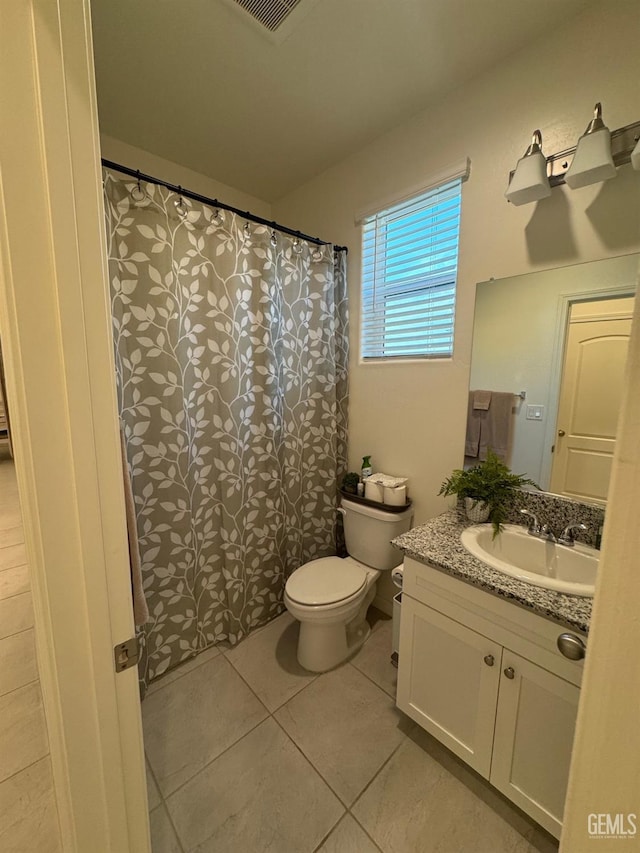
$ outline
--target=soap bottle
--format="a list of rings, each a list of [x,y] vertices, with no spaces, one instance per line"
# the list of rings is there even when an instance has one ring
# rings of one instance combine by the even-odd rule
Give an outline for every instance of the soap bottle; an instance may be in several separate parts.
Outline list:
[[[363,482],[365,480],[372,475],[373,471],[371,463],[371,456],[367,455],[369,456],[364,456],[361,469],[361,478]]]

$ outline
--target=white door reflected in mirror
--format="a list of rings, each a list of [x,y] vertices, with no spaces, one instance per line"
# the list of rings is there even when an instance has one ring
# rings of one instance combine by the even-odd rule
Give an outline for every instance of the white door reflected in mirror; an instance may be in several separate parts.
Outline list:
[[[617,423],[623,389],[624,375],[633,308],[633,298],[574,303],[571,307],[565,350],[558,411],[558,425],[550,487],[552,492],[581,500],[606,502],[616,439]]]

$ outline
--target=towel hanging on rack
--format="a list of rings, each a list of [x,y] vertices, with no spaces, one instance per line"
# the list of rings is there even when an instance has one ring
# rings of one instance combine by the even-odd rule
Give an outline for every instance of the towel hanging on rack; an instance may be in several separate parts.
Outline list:
[[[486,459],[488,450],[492,450],[500,460],[506,463],[511,446],[513,418],[513,392],[470,391],[469,398],[465,447],[465,456],[482,461]]]

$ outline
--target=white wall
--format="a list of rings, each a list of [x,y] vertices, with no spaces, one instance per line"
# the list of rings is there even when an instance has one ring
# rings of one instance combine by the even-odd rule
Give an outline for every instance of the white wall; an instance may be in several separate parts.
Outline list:
[[[470,388],[502,391],[527,390],[526,402],[514,400],[515,408],[513,442],[510,465],[514,471],[527,474],[544,489],[548,489],[552,463],[551,446],[554,441],[563,350],[559,339],[566,331],[566,298],[581,297],[590,292],[618,289],[635,292],[639,256],[632,255],[479,283],[476,294]],[[526,419],[527,405],[544,405],[543,418],[539,421]],[[632,300],[623,300],[631,312]],[[597,306],[600,302],[582,304]],[[615,300],[621,310],[620,300]]]
[[[101,134],[101,157],[133,169],[138,169],[143,173],[206,196],[242,210],[247,210],[263,218],[272,219],[271,204],[214,179],[157,156],[149,152],[109,136]]]
[[[442,479],[462,461],[475,290],[475,282],[637,251],[640,247],[638,195],[640,176],[625,165],[610,183],[573,192],[566,187],[555,189],[551,197],[534,206],[511,207],[503,197],[509,172],[525,149],[535,128],[542,129],[547,154],[572,146],[588,124],[595,101],[601,99],[607,124],[613,129],[640,119],[638,84],[640,77],[640,19],[633,4],[612,2],[595,6],[568,26],[553,30],[542,40],[445,99],[437,108],[424,112],[274,204],[275,218],[296,222],[295,226],[348,246],[352,330],[350,420],[350,468],[359,470],[362,454],[372,454],[375,468],[410,476],[418,523],[443,510],[442,499],[435,497]],[[422,181],[468,155],[471,159],[471,177],[463,187],[463,196],[455,352],[452,361],[360,366],[358,360],[360,233],[354,222],[354,212]]]

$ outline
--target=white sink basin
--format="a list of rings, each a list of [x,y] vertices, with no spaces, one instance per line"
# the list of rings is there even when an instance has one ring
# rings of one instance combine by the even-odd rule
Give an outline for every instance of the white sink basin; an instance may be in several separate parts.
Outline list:
[[[593,597],[600,551],[577,543],[572,547],[563,546],[529,535],[524,528],[516,525],[504,525],[502,532],[494,540],[492,524],[482,524],[466,528],[461,535],[462,546],[474,556],[491,567],[505,574],[534,585],[559,592],[588,597]]]

